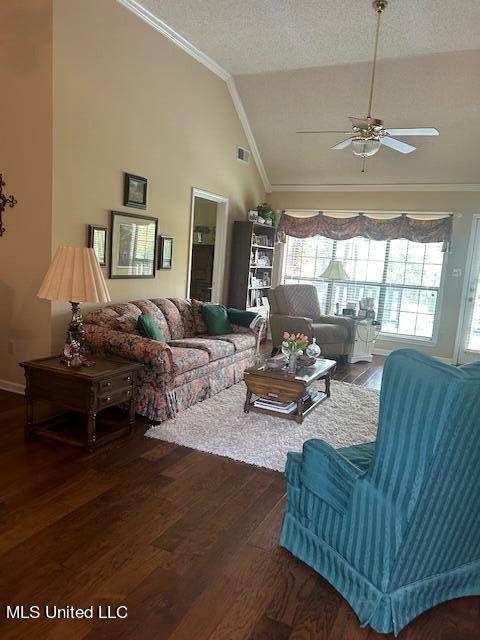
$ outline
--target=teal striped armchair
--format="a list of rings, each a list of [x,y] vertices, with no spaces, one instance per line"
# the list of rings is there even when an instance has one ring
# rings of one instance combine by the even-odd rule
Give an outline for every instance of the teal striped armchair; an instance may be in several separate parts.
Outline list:
[[[305,442],[302,453],[289,453],[287,464],[288,497],[280,544],[325,577],[349,602],[363,626],[369,626],[381,633],[398,632],[423,611],[447,600],[466,595],[480,595],[480,362],[456,368],[415,351],[406,349],[394,352],[386,360],[382,384],[377,439],[375,443],[335,449],[319,439]]]

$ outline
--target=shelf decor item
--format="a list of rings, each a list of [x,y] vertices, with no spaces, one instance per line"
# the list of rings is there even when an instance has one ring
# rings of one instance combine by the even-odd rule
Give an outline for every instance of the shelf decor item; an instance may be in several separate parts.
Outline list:
[[[110,278],[115,279],[138,278],[155,278],[156,258],[156,246],[158,219],[142,215],[111,211],[110,266]]]
[[[275,209],[267,202],[263,202],[257,206],[257,211],[259,218],[263,219],[265,224],[274,226],[276,225],[277,213]]]
[[[3,192],[3,187],[7,185],[3,179],[3,175],[4,174],[0,173],[0,237],[5,233],[6,229],[3,224],[2,216],[7,206],[13,208],[18,202],[13,195],[7,197]]]
[[[128,173],[124,173],[124,193],[123,204],[126,206],[142,209],[146,209],[147,199],[147,178]]]
[[[77,341],[82,347],[84,337],[83,318],[80,306],[80,302],[97,303],[105,303],[111,301],[107,286],[93,248],[60,246],[59,247],[43,281],[37,296],[52,301],[64,301],[70,303],[72,314],[67,334],[67,345]]]

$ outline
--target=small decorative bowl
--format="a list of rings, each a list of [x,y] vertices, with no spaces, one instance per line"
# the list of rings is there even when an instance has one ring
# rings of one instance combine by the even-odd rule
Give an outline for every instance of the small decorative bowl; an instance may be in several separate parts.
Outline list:
[[[305,354],[299,356],[297,361],[299,365],[299,366],[306,367],[312,366],[315,362],[316,359]]]
[[[277,356],[268,358],[265,360],[265,364],[268,369],[279,369],[283,368],[286,364],[287,362],[287,358],[283,355],[281,356]]]

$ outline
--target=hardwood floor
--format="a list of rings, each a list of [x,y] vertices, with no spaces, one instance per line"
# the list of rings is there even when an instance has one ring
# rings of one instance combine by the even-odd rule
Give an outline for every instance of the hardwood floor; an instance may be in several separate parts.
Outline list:
[[[358,620],[342,597],[322,578],[277,545],[284,503],[285,481],[281,474],[143,437],[148,421],[138,418],[136,434],[117,441],[91,455],[64,444],[33,437],[27,444],[23,437],[24,409],[22,397],[0,391],[0,605],[34,605],[128,607],[127,619],[6,620],[4,611],[0,633],[2,639],[94,640],[371,640],[387,637],[359,627]],[[464,598],[440,606],[422,615],[400,634],[401,640],[472,640],[480,638],[480,598]],[[379,388],[383,358],[376,358],[372,364],[340,365],[336,379]]]

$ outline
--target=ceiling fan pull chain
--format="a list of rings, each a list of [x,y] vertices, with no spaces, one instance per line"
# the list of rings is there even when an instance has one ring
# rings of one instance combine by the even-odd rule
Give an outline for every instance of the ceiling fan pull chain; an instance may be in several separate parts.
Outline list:
[[[367,117],[370,118],[371,116],[373,99],[374,85],[376,72],[376,68],[378,48],[380,25],[381,16],[385,8],[387,3],[381,0],[375,0],[373,4],[377,15],[376,32],[375,36],[374,55],[372,70],[370,93],[369,100],[368,113]]]

